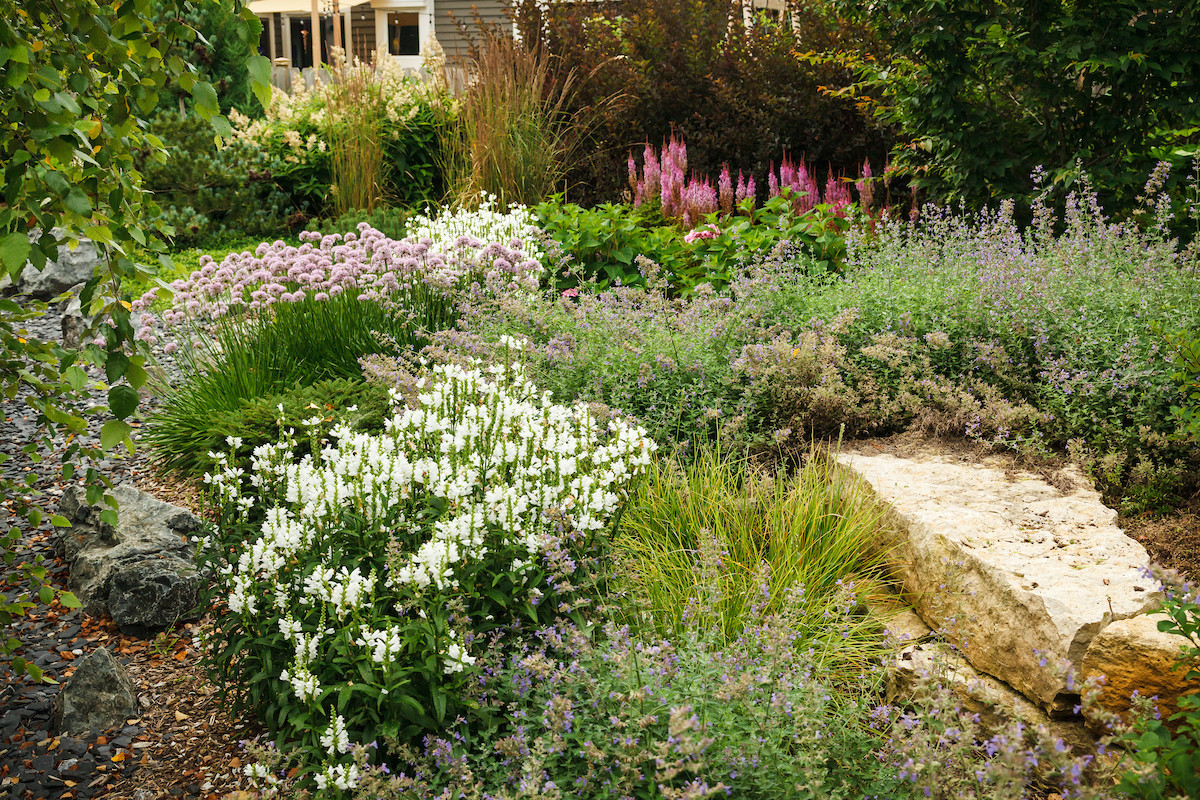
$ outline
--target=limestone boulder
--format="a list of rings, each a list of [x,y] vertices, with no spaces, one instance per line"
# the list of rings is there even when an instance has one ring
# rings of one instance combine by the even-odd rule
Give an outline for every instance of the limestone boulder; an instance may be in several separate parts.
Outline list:
[[[60,511],[73,525],[60,531],[56,544],[68,567],[68,587],[76,594],[88,614],[109,614],[122,631],[131,635],[150,636],[179,622],[198,618],[197,601],[205,580],[194,565],[194,549],[189,538],[200,530],[200,522],[191,512],[159,500],[125,484],[112,492],[119,503],[118,522],[114,527],[100,517],[103,507],[87,505],[83,487],[68,488],[60,503]]]
[[[62,734],[85,735],[92,729],[105,730],[124,726],[126,719],[137,716],[138,702],[133,683],[128,673],[106,648],[102,647],[77,662],[75,671],[59,691],[54,705],[54,725],[57,732]]]
[[[903,702],[919,696],[923,684],[932,681],[948,689],[958,706],[967,713],[977,715],[980,727],[988,735],[998,733],[1017,720],[1032,729],[1044,728],[1052,737],[1060,739],[1078,752],[1093,752],[1097,743],[1078,717],[1063,719],[1053,718],[1010,686],[976,670],[956,651],[943,642],[924,642],[906,646],[898,651],[886,674],[886,698],[889,703]]]
[[[1091,643],[1082,661],[1081,678],[1104,677],[1104,684],[1093,690],[1093,698],[1102,710],[1125,717],[1130,710],[1134,693],[1147,698],[1156,698],[1155,704],[1163,718],[1167,719],[1179,711],[1178,700],[1182,695],[1200,690],[1200,681],[1186,679],[1189,668],[1200,669],[1200,661],[1185,665],[1181,660],[1181,647],[1186,641],[1182,636],[1158,631],[1158,622],[1168,618],[1162,614],[1152,614],[1114,622],[1103,630]],[[1101,732],[1106,724],[1093,710],[1085,708],[1085,714],[1092,729]]]
[[[1080,698],[1066,686],[1063,661],[1078,668],[1093,638],[1113,621],[1133,617],[1151,610],[1161,599],[1155,583],[1145,574],[1149,561],[1146,550],[1115,526],[1116,512],[1104,506],[1098,494],[1082,482],[1064,492],[1040,477],[934,454],[903,458],[881,453],[848,452],[837,455],[837,462],[871,487],[888,506],[887,522],[897,533],[891,544],[896,576],[920,618],[958,645],[968,662],[981,672],[1003,681],[1052,714],[1070,713]]]

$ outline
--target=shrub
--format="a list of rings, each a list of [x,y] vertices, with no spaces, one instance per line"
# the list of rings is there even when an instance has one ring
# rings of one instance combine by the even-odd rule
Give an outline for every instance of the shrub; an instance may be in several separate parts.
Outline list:
[[[343,294],[326,302],[313,299],[279,304],[272,315],[258,315],[247,319],[225,318],[216,323],[212,334],[175,353],[183,378],[177,385],[159,387],[159,406],[149,418],[144,435],[160,468],[200,475],[212,465],[208,454],[224,435],[237,435],[248,417],[261,422],[261,415],[254,412],[270,397],[275,402],[266,408],[274,413],[285,396],[303,396],[303,389],[323,381],[361,379],[360,358],[371,353],[392,352],[393,348],[421,346],[422,340],[416,326],[405,315],[393,313],[379,303]],[[420,310],[428,319],[444,315],[443,324],[449,323],[448,309],[431,306]],[[326,415],[324,402],[302,418]],[[262,430],[244,438],[249,442],[262,438]]]
[[[334,378],[297,386],[275,394],[242,398],[240,404],[231,410],[215,405],[210,408],[207,419],[201,417],[206,394],[193,387],[194,402],[189,404],[186,416],[196,415],[195,422],[185,419],[184,399],[169,394],[171,408],[153,420],[151,428],[159,455],[169,451],[175,458],[160,461],[199,476],[211,465],[210,452],[228,450],[233,464],[244,468],[249,466],[250,456],[257,447],[284,440],[287,429],[303,430],[306,421],[319,416],[326,425],[339,424],[355,432],[380,433],[391,414],[392,402],[387,389],[360,379]],[[297,443],[296,457],[304,456],[311,441],[301,438]],[[242,442],[238,448],[229,448],[227,442],[231,439]],[[176,430],[168,431],[174,422]]]
[[[843,421],[855,432],[898,430],[913,424],[1028,453],[1069,452],[1089,469],[1111,500],[1125,496],[1134,511],[1145,501],[1168,502],[1196,479],[1197,455],[1170,410],[1182,400],[1157,329],[1193,325],[1200,280],[1195,267],[1157,227],[1145,233],[1132,225],[1108,223],[1091,195],[1072,195],[1061,221],[1046,206],[1035,204],[1035,226],[1023,232],[1014,221],[1012,204],[995,213],[967,216],[928,213],[917,225],[888,223],[872,238],[855,231],[847,236],[847,280],[818,285],[802,275],[783,288],[770,315],[791,331],[770,343],[749,345],[734,367],[751,379],[758,412],[769,415],[759,426],[835,430]]]
[[[326,379],[360,377],[362,356],[418,350],[427,334],[450,326],[453,320],[451,289],[475,285],[481,298],[492,292],[535,288],[542,266],[519,250],[475,240],[456,242],[443,253],[430,250],[428,241],[391,240],[362,223],[359,233],[342,235],[304,232],[301,246],[262,243],[254,252],[232,253],[218,265],[206,257],[188,279],[172,282],[173,305],[161,314],[164,325],[192,344],[181,352],[185,382],[162,390],[163,404],[152,420],[146,437],[157,449],[162,466],[193,472],[202,471],[212,414],[237,410],[241,403]],[[150,309],[159,300],[159,288],[136,300],[134,310]],[[138,336],[156,342],[156,330],[147,323]],[[216,339],[210,341],[198,327],[208,327]],[[164,348],[174,351],[178,343],[170,341]]]
[[[487,658],[480,701],[504,719],[493,727],[463,724],[450,729],[388,763],[388,770],[366,768],[355,798],[415,798],[478,796],[513,797],[680,798],[726,797],[801,800],[894,795],[901,786],[872,753],[879,740],[868,726],[865,704],[833,693],[794,644],[786,615],[757,617],[737,640],[721,646],[693,632],[676,640],[642,639],[610,625],[594,639],[570,624],[541,630],[529,645],[515,652],[492,652]]]
[[[1200,692],[1194,690],[1178,699],[1180,710],[1167,721],[1146,707],[1132,725],[1122,726],[1115,739],[1131,752],[1127,770],[1116,788],[1126,796],[1151,800],[1200,796]],[[1161,578],[1165,599],[1163,610],[1169,618],[1158,622],[1159,631],[1179,635],[1180,660],[1175,668],[1186,671],[1187,680],[1200,680],[1200,609],[1200,593],[1177,574],[1165,572],[1154,576]]]
[[[837,11],[868,26],[885,46],[877,60],[863,60],[864,92],[880,98],[883,117],[898,127],[903,138],[893,152],[894,164],[937,198],[980,206],[1000,198],[1026,197],[1035,188],[1029,177],[1039,165],[1049,169],[1055,187],[1071,187],[1083,171],[1094,177],[1109,208],[1125,212],[1133,207],[1143,177],[1161,157],[1181,162],[1193,154],[1199,117],[1194,99],[1200,86],[1192,43],[1200,33],[1200,19],[1193,4],[1184,0],[1059,3],[1044,7],[1015,3],[930,4],[921,0],[893,0],[880,4],[836,2]]]
[[[156,160],[148,149],[139,156],[136,166],[142,174],[144,187],[153,193],[162,210],[163,221],[172,226],[176,246],[191,244],[234,233],[249,235],[273,234],[285,228],[291,202],[274,182],[268,157],[252,145],[236,140],[216,146],[210,124],[196,114],[184,115],[169,111],[160,113],[150,121],[149,132],[161,139],[166,150],[165,162]]]
[[[702,174],[717,175],[722,163],[739,164],[765,194],[767,169],[784,155],[805,156],[824,173],[852,174],[867,157],[880,164],[890,140],[851,99],[825,90],[850,85],[854,77],[848,69],[804,56],[814,51],[874,52],[875,46],[863,28],[840,24],[818,3],[797,4],[791,17],[797,25],[777,24],[760,18],[745,26],[742,1],[646,0],[575,4],[521,0],[512,4],[523,41],[539,41],[558,59],[556,70],[574,70],[580,78],[570,108],[596,108],[607,98],[616,98],[596,124],[594,153],[577,163],[568,180],[571,196],[586,205],[622,199],[626,158],[631,149],[664,142],[674,133],[689,142],[691,167]]]
[[[599,287],[646,285],[637,262],[639,256],[656,263],[675,292],[686,292],[705,282],[719,289],[733,281],[753,263],[785,244],[811,255],[817,271],[832,271],[840,268],[848,222],[823,203],[798,213],[791,191],[784,191],[756,209],[746,200],[739,216],[712,213],[700,219],[695,228],[684,233],[674,222],[664,221],[653,203],[634,208],[607,203],[589,210],[554,199],[534,208],[539,226],[554,240],[562,258],[556,283],[560,290],[575,287],[582,282],[595,282]]]
[[[864,492],[815,456],[793,476],[758,474],[752,468],[706,447],[686,465],[668,461],[654,468],[622,519],[617,551],[627,556],[625,567],[635,595],[646,598],[637,623],[647,625],[653,635],[675,640],[691,631],[701,631],[719,645],[734,642],[756,615],[782,613],[786,606],[794,628],[791,639],[826,679],[856,677],[868,663],[883,634],[872,618],[852,614],[874,582],[871,574],[887,556],[879,541],[880,514]]]
[[[481,637],[524,618],[542,623],[589,602],[572,585],[586,576],[577,573],[655,449],[639,430],[614,419],[602,429],[585,406],[557,406],[528,382],[518,362],[487,370],[434,366],[418,406],[394,417],[383,435],[355,434],[340,426],[328,432],[328,445],[295,462],[293,441],[260,448],[253,461],[253,491],[223,456],[211,481],[222,506],[222,521],[206,551],[221,576],[214,597],[226,598],[229,612],[220,617],[205,657],[215,679],[237,708],[254,708],[281,739],[299,750],[318,787],[358,782],[348,778],[350,746],[376,740],[404,742],[444,727],[460,713],[470,715]],[[316,419],[308,431],[316,443],[327,431]]]

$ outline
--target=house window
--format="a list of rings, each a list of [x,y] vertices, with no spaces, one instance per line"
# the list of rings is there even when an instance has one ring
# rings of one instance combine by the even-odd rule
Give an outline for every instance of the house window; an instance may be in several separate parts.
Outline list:
[[[415,56],[420,55],[420,14],[416,12],[387,12],[387,29],[388,51],[391,55],[402,56]]]

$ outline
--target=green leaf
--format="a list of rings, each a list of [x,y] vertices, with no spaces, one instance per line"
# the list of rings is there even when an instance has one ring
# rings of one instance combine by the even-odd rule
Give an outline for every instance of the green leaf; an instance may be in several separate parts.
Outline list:
[[[80,367],[72,366],[63,372],[63,378],[74,390],[79,391],[87,384],[87,374]]]
[[[148,374],[142,365],[143,357],[139,356],[131,359],[124,377],[134,389],[139,389],[145,384],[148,378]]]
[[[219,137],[226,138],[230,138],[233,134],[233,129],[225,116],[221,115],[212,116],[211,123],[213,130]]]
[[[45,175],[45,183],[54,193],[60,197],[65,197],[69,192],[71,188],[70,183],[62,173],[57,171],[48,171]]]
[[[124,419],[130,416],[137,408],[140,400],[137,390],[127,385],[119,385],[111,388],[108,393],[109,408],[118,419]]]
[[[105,450],[109,450],[126,439],[132,430],[132,427],[126,422],[119,420],[110,420],[103,425],[100,433],[101,447]]]
[[[250,58],[246,64],[251,77],[253,93],[265,109],[269,104],[271,95],[271,62],[266,56],[257,55]]]
[[[107,353],[106,359],[104,365],[106,377],[109,383],[114,383],[127,373],[130,363],[129,358],[122,352],[117,351]]]
[[[18,277],[28,258],[31,248],[31,244],[26,233],[14,232],[6,235],[0,239],[0,260],[10,276],[15,281]]]
[[[210,119],[220,110],[217,96],[212,84],[204,80],[196,83],[191,89],[192,96],[196,103],[196,109],[204,119]]]
[[[64,200],[64,204],[72,211],[82,216],[90,217],[92,212],[92,205],[90,200],[84,192],[77,187],[72,187]]]
[[[50,522],[54,527],[60,527],[64,528],[71,527],[72,523],[64,516],[55,514],[51,517]]]

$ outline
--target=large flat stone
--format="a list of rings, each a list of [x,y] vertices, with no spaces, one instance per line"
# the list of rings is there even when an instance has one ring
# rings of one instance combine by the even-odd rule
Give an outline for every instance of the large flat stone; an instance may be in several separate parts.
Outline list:
[[[893,547],[897,576],[919,616],[960,646],[966,659],[979,671],[1000,679],[1051,713],[1070,713],[1079,698],[1067,689],[1059,664],[1065,659],[1078,669],[1093,638],[1111,622],[1149,612],[1160,600],[1156,584],[1143,573],[1149,562],[1146,550],[1115,526],[1116,512],[1104,506],[1095,490],[1079,485],[1068,491],[1059,490],[1040,477],[928,453],[904,459],[887,454],[843,452],[836,461],[867,483],[890,507],[888,523],[899,532]]]
[[[1181,696],[1200,690],[1200,681],[1186,679],[1190,668],[1200,669],[1200,660],[1189,664],[1181,662],[1181,647],[1188,642],[1183,636],[1158,631],[1158,621],[1168,620],[1166,615],[1159,613],[1115,622],[1107,627],[1092,642],[1083,658],[1081,678],[1103,676],[1106,682],[1095,690],[1094,698],[1102,709],[1126,718],[1132,706],[1132,697],[1135,692],[1141,697],[1152,698],[1163,719],[1167,720],[1180,710],[1178,703]],[[1084,709],[1093,730],[1103,730],[1104,721]]]

